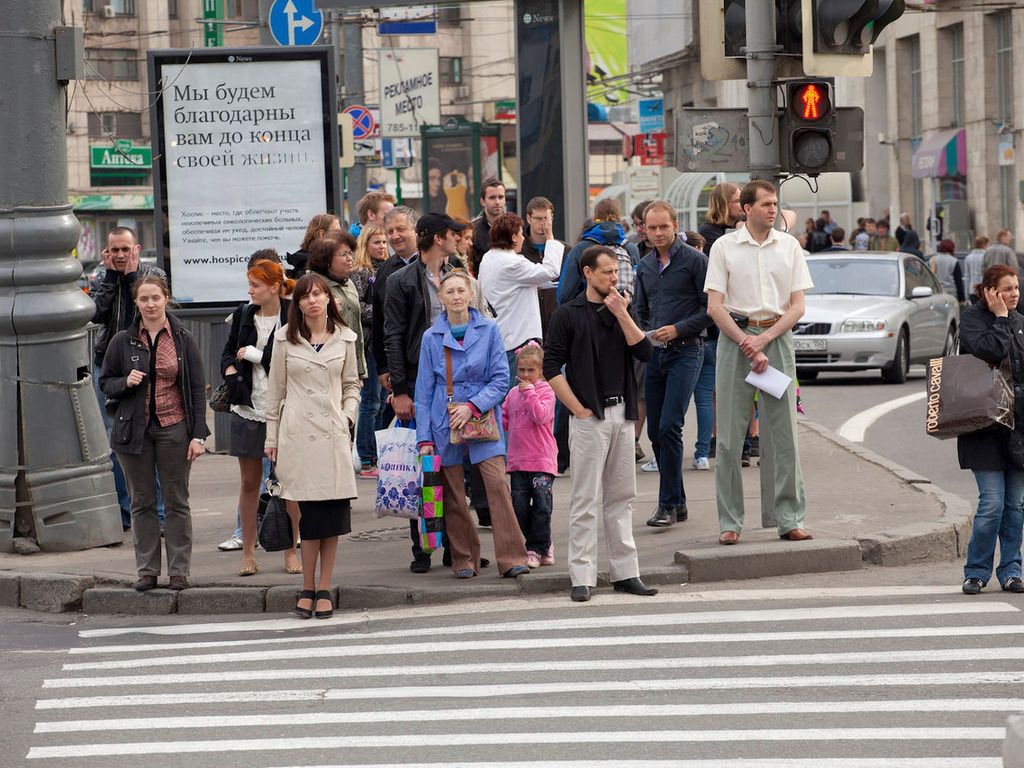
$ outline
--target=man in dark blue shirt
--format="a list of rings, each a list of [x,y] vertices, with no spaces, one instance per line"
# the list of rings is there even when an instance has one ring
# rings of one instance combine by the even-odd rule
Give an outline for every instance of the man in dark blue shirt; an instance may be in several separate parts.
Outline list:
[[[640,326],[656,346],[646,368],[645,387],[648,433],[660,473],[658,506],[646,525],[656,527],[667,527],[686,520],[688,513],[682,475],[683,457],[682,431],[684,420],[703,362],[703,346],[706,330],[712,321],[707,314],[707,299],[703,289],[709,259],[703,253],[689,246],[679,237],[676,210],[667,203],[658,200],[645,209],[646,236],[655,248],[639,262],[636,284],[636,305]]]

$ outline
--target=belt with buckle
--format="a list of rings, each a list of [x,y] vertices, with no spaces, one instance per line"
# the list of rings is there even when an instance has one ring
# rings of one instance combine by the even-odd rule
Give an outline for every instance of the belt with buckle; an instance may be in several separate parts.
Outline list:
[[[748,325],[750,326],[763,329],[772,327],[777,323],[781,316],[775,316],[771,318],[763,320],[748,319]]]
[[[698,336],[690,336],[692,337],[677,338],[671,341],[665,343],[665,347],[669,349],[678,349],[690,346],[697,346],[704,340]]]
[[[604,398],[602,403],[603,407],[608,408],[620,404],[624,402],[624,397],[620,396],[615,396],[613,397]]]

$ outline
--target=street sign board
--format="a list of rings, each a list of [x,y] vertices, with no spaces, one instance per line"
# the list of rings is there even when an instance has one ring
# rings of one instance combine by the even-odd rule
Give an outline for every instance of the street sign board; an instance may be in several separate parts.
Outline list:
[[[161,97],[151,104],[155,236],[160,264],[169,274],[176,300],[192,309],[218,309],[237,305],[249,255],[259,249],[293,250],[302,239],[310,219],[319,212],[337,210],[340,148],[333,54],[328,46],[149,50],[149,90],[156,91],[164,84]]]
[[[339,137],[339,167],[344,168],[349,168],[354,166],[356,161],[354,149],[353,128],[353,120],[351,115],[346,113],[338,113]]]
[[[146,170],[152,168],[152,151],[150,147],[134,147],[130,140],[121,139],[116,142],[115,146],[107,145],[90,147],[90,167],[99,170]]]
[[[323,13],[315,8],[314,0],[274,0],[268,15],[268,24],[272,37],[280,46],[306,46],[315,44],[323,29]]]
[[[381,164],[384,168],[393,169],[401,169],[411,167],[412,163],[412,146],[411,139],[381,139]]]
[[[700,109],[687,108],[676,111],[676,144],[675,161],[677,169],[684,172],[705,171],[733,171],[740,172],[749,170],[748,127],[747,111],[741,108]]]
[[[495,102],[494,120],[512,120],[516,119],[516,101],[513,99],[509,100],[500,100]]]
[[[640,133],[659,133],[664,132],[665,128],[664,121],[664,107],[663,100],[659,98],[657,99],[640,99],[638,102],[638,120]]]
[[[665,166],[665,145],[668,135],[664,133],[646,133],[633,136],[634,144],[633,156],[639,158],[641,166]]]
[[[203,24],[204,47],[219,47],[223,46],[223,25],[215,22]],[[223,0],[203,0],[203,18],[209,20],[216,20],[223,19]]]
[[[384,10],[379,11],[378,35],[413,35],[436,34],[437,30],[437,9],[435,5],[416,5],[405,8]]]
[[[381,116],[380,126],[382,138],[411,138],[420,136],[420,127],[424,125],[435,125],[441,123],[440,108],[440,94],[438,72],[438,50],[434,48],[379,49],[380,106]]]
[[[370,111],[365,106],[359,105],[351,105],[343,110],[343,113],[350,115],[353,123],[353,138],[356,140],[363,140],[374,136],[376,131],[376,123],[374,118]]]

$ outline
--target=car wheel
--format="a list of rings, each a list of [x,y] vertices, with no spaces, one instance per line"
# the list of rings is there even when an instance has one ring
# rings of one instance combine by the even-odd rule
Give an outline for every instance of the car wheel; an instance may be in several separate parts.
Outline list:
[[[945,356],[954,355],[958,354],[959,348],[959,337],[956,329],[954,325],[951,325],[948,330],[944,343],[942,355]]]
[[[812,381],[818,378],[820,372],[816,370],[807,370],[797,368],[797,377],[798,381]]]
[[[882,369],[882,379],[884,383],[893,384],[901,384],[906,381],[910,363],[910,352],[908,335],[906,329],[902,329],[900,333],[892,362]]]

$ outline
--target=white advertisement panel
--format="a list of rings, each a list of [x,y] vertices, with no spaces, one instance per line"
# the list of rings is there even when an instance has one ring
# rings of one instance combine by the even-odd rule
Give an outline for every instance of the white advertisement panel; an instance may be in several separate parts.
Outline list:
[[[328,69],[322,56],[265,60],[251,52],[206,62],[195,56],[182,67],[156,60],[156,81],[165,83],[157,123],[162,141],[160,199],[163,214],[163,254],[176,300],[184,304],[234,303],[246,299],[246,261],[255,250],[274,247],[282,257],[299,247],[311,216],[335,208],[331,163],[338,164],[333,93],[327,86]]]
[[[379,49],[380,111],[380,135],[384,138],[419,137],[421,125],[436,125],[440,123],[440,89],[438,73],[438,51],[434,48],[410,48],[406,49]]]

